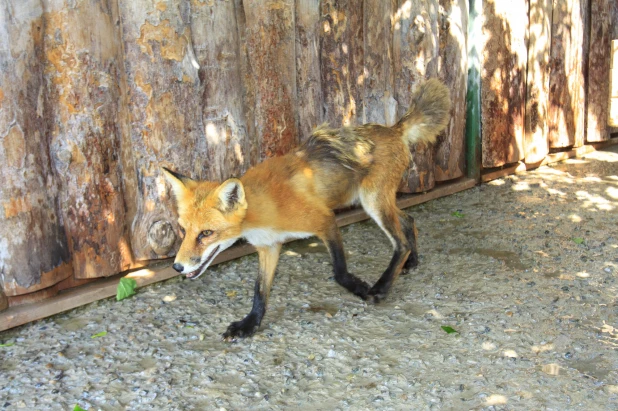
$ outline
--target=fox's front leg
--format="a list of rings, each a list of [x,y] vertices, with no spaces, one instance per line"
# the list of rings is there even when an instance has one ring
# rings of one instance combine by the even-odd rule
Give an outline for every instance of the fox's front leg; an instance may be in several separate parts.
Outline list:
[[[363,300],[367,298],[367,294],[370,287],[368,284],[354,275],[348,272],[342,240],[340,232],[333,213],[325,225],[325,229],[319,235],[327,247],[331,256],[335,281],[354,294],[362,298]]]
[[[254,334],[260,325],[265,312],[268,299],[279,257],[281,248],[281,244],[277,244],[269,247],[256,247],[259,259],[259,274],[255,284],[255,291],[252,310],[244,319],[230,324],[223,336],[225,338],[248,337]]]

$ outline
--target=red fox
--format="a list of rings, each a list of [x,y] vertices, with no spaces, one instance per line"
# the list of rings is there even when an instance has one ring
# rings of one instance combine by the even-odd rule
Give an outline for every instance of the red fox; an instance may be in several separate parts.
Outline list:
[[[374,124],[334,129],[320,125],[300,148],[283,156],[268,159],[247,171],[240,179],[231,178],[221,183],[194,180],[163,167],[164,173],[176,200],[183,240],[173,265],[174,269],[192,279],[198,278],[218,254],[242,237],[256,248],[260,259],[252,310],[243,320],[231,323],[223,335],[225,339],[252,336],[260,325],[264,315],[282,244],[288,240],[317,236],[324,242],[330,253],[336,282],[362,299],[377,302],[383,299],[402,270],[415,267],[418,263],[416,227],[413,219],[396,207],[396,190],[410,161],[409,146],[417,142],[434,143],[437,134],[445,128],[450,116],[450,96],[447,87],[434,78],[419,85],[411,98],[411,108],[392,128]],[[348,271],[340,233],[333,209],[359,203],[385,233],[393,245],[394,251],[389,265],[376,283],[371,286]]]

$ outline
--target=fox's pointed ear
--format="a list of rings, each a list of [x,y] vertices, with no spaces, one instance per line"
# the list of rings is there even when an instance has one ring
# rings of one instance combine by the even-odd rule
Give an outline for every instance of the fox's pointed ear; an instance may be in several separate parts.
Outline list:
[[[232,211],[238,208],[246,208],[247,206],[244,189],[241,181],[235,178],[231,178],[222,183],[217,189],[216,193],[219,199],[219,209],[225,213]]]
[[[195,180],[180,174],[172,171],[162,166],[163,173],[166,179],[170,183],[173,192],[177,200],[183,198],[185,194],[197,184]]]

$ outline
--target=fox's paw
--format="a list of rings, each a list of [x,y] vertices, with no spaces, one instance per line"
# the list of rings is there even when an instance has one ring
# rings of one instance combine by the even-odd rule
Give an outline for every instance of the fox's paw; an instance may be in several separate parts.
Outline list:
[[[240,321],[233,322],[229,325],[226,331],[223,335],[223,338],[227,340],[250,337],[256,332],[259,326],[252,318],[246,318]]]
[[[375,286],[371,288],[370,288],[367,293],[367,301],[369,301],[375,303],[379,303],[386,298],[388,291],[389,290],[383,290],[382,287],[376,288]]]
[[[348,273],[348,277],[346,279],[345,283],[342,285],[355,295],[359,296],[362,300],[367,300],[367,296],[370,288],[370,285],[364,281],[353,275]]]
[[[419,262],[418,258],[418,254],[416,252],[412,252],[409,256],[404,265],[401,274],[403,275],[407,274],[412,270],[418,267]]]

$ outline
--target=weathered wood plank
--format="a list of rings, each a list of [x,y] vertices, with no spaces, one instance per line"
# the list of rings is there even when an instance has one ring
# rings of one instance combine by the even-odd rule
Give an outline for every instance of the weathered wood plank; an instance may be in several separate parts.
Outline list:
[[[114,1],[102,1],[95,6],[88,0],[60,1],[47,4],[44,29],[46,76],[47,85],[46,112],[52,122],[50,149],[52,162],[60,183],[60,208],[73,261],[74,274],[78,278],[90,278],[111,275],[128,268],[131,262],[131,257],[124,233],[125,223],[124,203],[118,157],[120,136],[116,122],[118,107],[119,90],[117,80],[120,76],[121,50],[113,40],[117,17],[113,15]]]
[[[362,100],[363,106],[362,123],[374,123],[392,125],[396,122],[396,114],[397,103],[394,97],[393,32],[394,32],[391,16],[397,9],[397,0],[365,0],[363,8],[364,16],[363,28],[364,40],[364,75],[363,79],[364,91]]]
[[[468,66],[467,57],[468,0],[440,0],[439,41],[440,65],[439,76],[450,90],[452,104],[451,119],[445,131],[439,136],[434,158],[435,162],[434,172],[436,181],[444,181],[454,179],[462,176],[464,172],[465,156],[464,144],[465,138],[466,113],[467,73]]]
[[[296,114],[296,89],[294,0],[274,0],[265,3],[257,0],[245,0],[243,4],[246,21],[246,32],[247,50],[255,91],[255,118],[256,130],[260,143],[260,160],[270,157],[286,153],[298,145],[298,138]]]
[[[297,93],[300,142],[305,141],[311,134],[314,128],[322,123],[322,93],[320,69],[320,52],[319,48],[320,30],[320,10],[319,1],[311,0],[297,0],[296,5],[296,59],[297,81]]]
[[[320,45],[321,67],[321,78],[324,113],[324,121],[335,127],[362,124],[363,90],[364,75],[363,64],[363,2],[354,0],[322,0],[320,4],[321,16]]]
[[[587,99],[587,121],[586,142],[593,142],[605,141],[610,138],[607,121],[608,117],[608,103],[610,92],[608,78],[610,74],[611,54],[607,52],[611,49],[611,31],[612,3],[616,0],[590,0],[590,42],[588,58]]]
[[[612,61],[611,66],[613,68],[618,67],[618,32],[618,2],[611,2],[611,6],[610,25],[612,41],[611,48]]]
[[[611,60],[610,64],[611,68],[610,79],[610,98],[608,112],[609,110],[609,126],[610,124],[609,133],[618,133],[618,2],[613,2],[611,11],[612,13],[610,17],[612,24],[612,38],[614,39],[611,43]]]
[[[53,125],[46,116],[45,95],[43,30],[45,25],[42,5],[39,0],[13,0],[0,3],[0,180],[0,281],[0,294],[13,296],[36,289],[48,287],[73,274],[64,228],[57,212],[58,182],[51,166],[47,143],[47,135]],[[6,298],[0,298],[2,306],[6,303]]]
[[[548,119],[550,148],[578,147],[584,143],[585,133],[586,96],[585,92],[587,60],[588,38],[589,32],[586,25],[589,0],[554,0],[553,7],[551,57],[550,89],[549,94],[550,98]]]
[[[202,117],[207,145],[208,172],[205,177],[215,181],[221,181],[232,176],[241,176],[250,166],[250,141],[246,129],[243,102],[243,94],[240,67],[240,57],[238,31],[235,7],[232,2],[208,2],[193,1],[191,12],[191,34],[199,69]]]
[[[190,26],[190,0],[174,0],[155,4],[149,0],[136,0],[128,2],[119,2],[125,58],[126,91],[129,108],[130,135],[122,137],[128,140],[123,146],[123,158],[133,159],[133,169],[124,169],[126,197],[136,204],[130,206],[128,218],[131,223],[131,243],[134,256],[138,259],[152,259],[172,256],[180,243],[172,201],[166,191],[164,179],[160,172],[160,166],[171,167],[179,172],[199,178],[207,177],[210,162],[202,117],[199,66],[193,48]]]
[[[8,299],[2,290],[0,288],[0,311],[6,310],[9,306]]]
[[[481,110],[482,132],[482,166],[488,168],[500,166],[521,160],[525,154],[523,148],[527,51],[526,46],[526,29],[528,21],[528,0],[501,1],[489,0],[483,3],[483,49],[481,53]]]
[[[249,149],[249,162],[252,167],[260,162],[260,149],[259,145],[260,141],[256,131],[255,111],[256,107],[256,80],[251,67],[247,44],[247,35],[245,11],[243,5],[243,0],[233,0],[235,9],[236,19],[238,32],[240,64],[239,67],[243,94],[242,92],[243,109],[245,116]]]
[[[542,160],[549,152],[547,119],[549,100],[549,82],[551,34],[552,6],[552,0],[530,0],[529,21],[529,35],[527,69],[527,84],[524,145],[524,158],[526,163],[535,163]]]
[[[426,78],[437,76],[439,71],[439,48],[437,18],[437,0],[424,0],[420,1],[398,0],[398,7],[393,16],[394,34],[393,54],[394,58],[395,98],[398,104],[397,109],[397,118],[403,116],[409,107],[411,94],[418,83]],[[398,191],[407,192],[423,192],[432,189],[435,184],[433,147],[428,147],[421,144],[411,148],[412,161],[410,168],[406,173]]]

